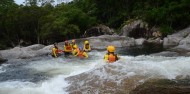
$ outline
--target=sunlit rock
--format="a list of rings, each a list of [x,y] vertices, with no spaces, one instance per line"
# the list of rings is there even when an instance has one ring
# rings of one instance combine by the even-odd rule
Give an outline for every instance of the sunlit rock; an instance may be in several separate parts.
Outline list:
[[[182,30],[178,32],[171,35],[169,35],[165,38],[164,39],[163,45],[166,46],[176,46],[180,44],[181,45],[185,43],[188,43],[189,37],[188,35],[190,34],[190,27],[187,28]]]
[[[50,50],[50,46],[45,47],[44,45],[38,44],[34,44],[36,45],[32,45],[27,47],[16,47],[12,49],[6,50],[4,50],[0,51],[0,54],[1,52],[3,58],[12,59],[17,59],[22,58],[22,59],[35,57],[43,55],[47,55],[50,51],[49,48]]]
[[[135,39],[135,45],[143,45],[145,41],[145,39],[143,38],[138,38],[140,39]]]
[[[115,35],[100,35],[102,36],[94,37],[90,37],[86,38],[76,39],[76,43],[80,46],[83,46],[85,40],[88,40],[90,44],[92,49],[107,49],[105,48],[109,45],[112,45],[116,47],[121,47],[130,46],[134,46],[135,44],[135,40],[136,39],[127,37]],[[60,44],[62,44],[61,42]]]
[[[167,51],[163,51],[163,52],[152,54],[150,55],[153,56],[160,56],[173,57],[179,56],[179,53],[175,52]]]

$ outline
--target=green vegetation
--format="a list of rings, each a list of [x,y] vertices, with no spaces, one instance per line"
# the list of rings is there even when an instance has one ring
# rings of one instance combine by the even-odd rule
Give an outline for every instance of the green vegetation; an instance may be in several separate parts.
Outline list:
[[[182,29],[190,25],[190,0],[74,0],[69,3],[64,3],[54,6],[50,5],[54,0],[26,0],[25,5],[19,5],[15,4],[13,0],[1,0],[0,5],[0,35],[1,39],[0,40],[0,50],[9,47],[13,47],[20,44],[25,45],[29,45],[37,43],[47,44],[73,38],[79,38],[83,34],[85,30],[95,25],[99,24],[103,24],[107,25],[112,28],[117,29],[121,28],[122,25],[127,22],[131,19],[141,19],[147,22],[152,26],[156,26],[161,27],[161,31],[165,34],[169,34],[176,30]],[[38,5],[40,2],[41,6]]]

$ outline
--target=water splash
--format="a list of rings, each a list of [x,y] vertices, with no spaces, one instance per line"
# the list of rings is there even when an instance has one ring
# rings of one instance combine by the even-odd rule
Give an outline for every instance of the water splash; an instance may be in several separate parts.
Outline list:
[[[63,94],[90,93],[96,94],[101,93],[124,93],[128,92],[133,89],[138,85],[142,83],[148,79],[157,78],[157,79],[161,78],[174,79],[180,75],[190,75],[190,69],[189,65],[190,57],[173,57],[151,56],[145,56],[143,55],[135,57],[131,56],[121,56],[120,60],[112,64],[106,64],[102,58],[106,52],[91,52],[88,54],[92,57],[88,58],[90,59],[84,60],[76,58],[66,58],[62,57],[54,59],[55,58],[43,58],[39,60],[26,62],[22,65],[14,65],[14,63],[10,63],[15,66],[10,69],[17,71],[19,66],[19,68],[24,69],[27,69],[22,71],[30,71],[27,73],[34,74],[44,74],[41,76],[47,76],[47,79],[43,79],[35,82],[30,81],[23,79],[12,79],[0,82],[0,94]],[[0,70],[4,69],[6,70],[6,66],[0,66]],[[25,76],[21,74],[17,75]],[[8,71],[3,71],[5,73]],[[27,76],[30,77],[32,76]]]

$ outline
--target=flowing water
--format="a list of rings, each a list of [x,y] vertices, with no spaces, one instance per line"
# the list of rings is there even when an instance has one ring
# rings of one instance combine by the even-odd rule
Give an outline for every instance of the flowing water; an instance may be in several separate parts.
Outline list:
[[[14,60],[10,60],[5,64],[0,65],[0,94],[70,94],[103,94],[107,93],[118,94],[127,94],[138,85],[142,83],[148,79],[157,78],[161,78],[174,79],[178,76],[183,76],[190,75],[190,57],[172,57],[152,56],[146,55],[132,56],[124,54],[120,55],[121,59],[113,64],[108,64],[104,62],[103,57],[106,52],[98,51],[94,51],[89,53],[90,59],[86,59],[70,58],[72,57],[65,58],[62,56],[58,58],[53,58],[50,56],[31,59],[25,60],[20,59]]]

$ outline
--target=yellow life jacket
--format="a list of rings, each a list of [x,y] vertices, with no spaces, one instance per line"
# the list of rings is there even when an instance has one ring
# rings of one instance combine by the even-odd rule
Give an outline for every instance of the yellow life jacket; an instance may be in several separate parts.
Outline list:
[[[52,49],[52,55],[53,57],[57,57],[58,55],[58,48],[54,47]]]
[[[80,51],[78,55],[80,58],[88,58],[88,54],[87,53],[83,51],[83,52]]]
[[[78,56],[79,52],[80,52],[79,48],[75,48],[77,49],[74,49],[72,53],[74,56]]]
[[[74,45],[78,45],[76,43],[72,43],[70,44],[73,50],[74,46]]]
[[[72,50],[72,48],[70,44],[68,45],[64,45],[64,51],[67,52],[71,52]]]

